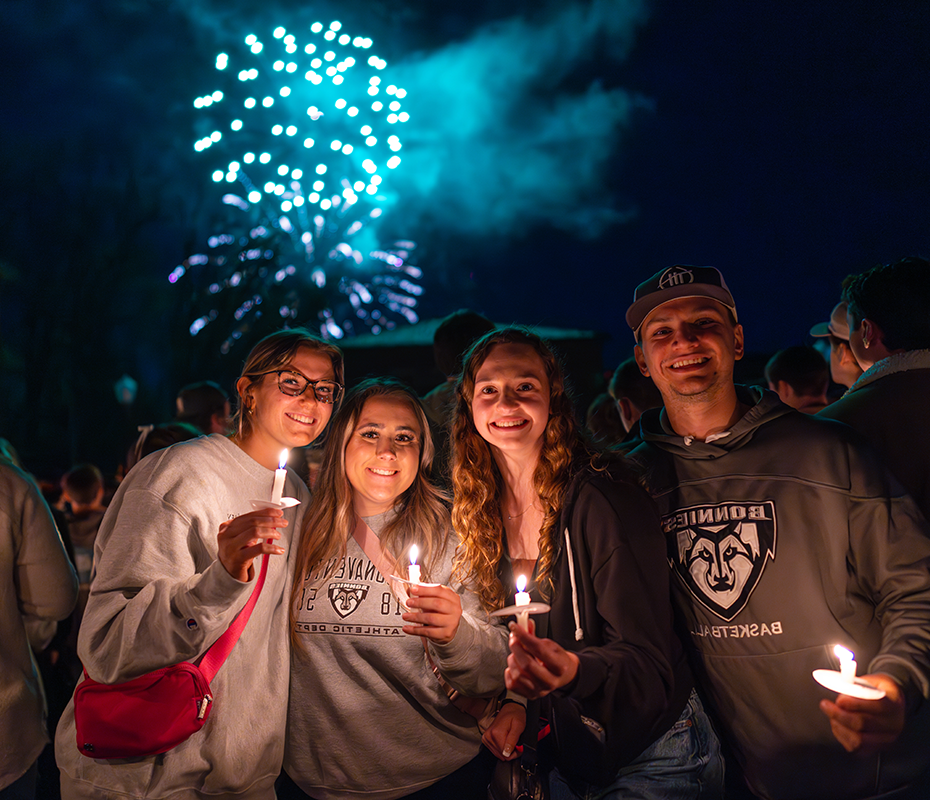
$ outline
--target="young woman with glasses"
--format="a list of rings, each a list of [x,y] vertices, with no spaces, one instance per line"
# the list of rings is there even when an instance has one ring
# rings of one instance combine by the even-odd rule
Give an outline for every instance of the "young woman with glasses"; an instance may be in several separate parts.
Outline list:
[[[95,545],[96,571],[77,647],[88,676],[102,683],[119,683],[179,662],[197,660],[231,624],[251,595],[263,559],[269,559],[266,581],[245,630],[210,685],[214,701],[205,727],[164,755],[122,761],[97,761],[78,752],[72,700],[62,719],[56,737],[56,757],[62,772],[62,798],[234,797],[243,800],[271,797],[283,758],[288,679],[288,601],[296,547],[289,547],[310,495],[294,473],[288,474],[283,495],[298,498],[303,504],[287,510],[252,510],[252,500],[269,500],[281,450],[310,444],[323,432],[342,393],[343,371],[341,351],[302,329],[277,332],[259,342],[251,352],[236,386],[240,400],[235,432],[230,438],[215,433],[155,452],[134,466],[119,488],[102,523]]]

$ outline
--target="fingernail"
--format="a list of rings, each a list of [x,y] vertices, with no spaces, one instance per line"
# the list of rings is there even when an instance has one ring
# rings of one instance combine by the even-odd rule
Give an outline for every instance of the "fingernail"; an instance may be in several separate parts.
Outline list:
[[[502,752],[504,757],[506,758],[510,756],[512,752],[512,747],[508,745],[504,748]]]

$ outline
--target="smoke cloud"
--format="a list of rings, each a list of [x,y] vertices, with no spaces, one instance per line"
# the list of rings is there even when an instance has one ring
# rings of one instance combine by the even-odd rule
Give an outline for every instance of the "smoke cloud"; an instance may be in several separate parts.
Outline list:
[[[411,231],[423,224],[465,234],[517,234],[534,224],[551,225],[589,238],[636,212],[614,206],[616,187],[607,185],[604,169],[629,126],[634,109],[650,106],[648,100],[614,84],[610,75],[591,74],[591,59],[596,52],[598,65],[620,66],[647,15],[644,1],[613,1],[567,4],[541,22],[512,18],[481,29],[469,39],[391,65],[391,79],[409,91],[405,107],[412,115],[403,137],[402,166],[390,180]]]

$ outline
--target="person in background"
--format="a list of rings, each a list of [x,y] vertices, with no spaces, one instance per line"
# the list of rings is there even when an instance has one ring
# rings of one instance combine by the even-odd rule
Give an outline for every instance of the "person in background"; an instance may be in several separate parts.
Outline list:
[[[451,453],[448,428],[454,402],[454,389],[456,378],[461,370],[462,356],[474,341],[495,327],[494,323],[475,311],[461,309],[443,318],[434,334],[433,349],[436,366],[446,379],[422,398],[424,409],[429,419],[436,452],[434,460],[432,478],[446,490],[450,487],[449,468]]]
[[[815,348],[806,345],[786,348],[775,353],[767,363],[764,372],[769,389],[776,392],[783,403],[804,413],[815,414],[829,404],[827,393],[830,377],[829,368],[824,358]]]
[[[104,491],[103,475],[94,464],[83,464],[75,467],[65,474],[61,481],[62,494],[59,502],[65,513],[79,579],[79,597],[74,622],[76,636],[87,600],[92,575],[94,542],[106,509],[102,502]]]
[[[867,439],[890,470],[914,498],[925,515],[930,519],[930,427],[927,423],[927,400],[930,395],[930,260],[911,257],[846,278],[842,295],[847,304],[851,346],[858,362],[866,371],[842,398],[822,412],[820,416],[841,421],[851,426]]]
[[[453,431],[454,526],[464,539],[457,558],[457,573],[475,587],[484,609],[489,612],[511,604],[518,575],[527,579],[531,598],[551,604],[551,612],[530,622],[527,631],[513,623],[505,684],[512,694],[530,700],[528,713],[520,703],[505,702],[483,741],[500,760],[516,759],[518,740],[524,748],[536,746],[534,724],[540,714],[552,725],[554,744],[539,751],[540,768],[548,773],[553,798],[714,798],[722,795],[723,771],[716,736],[697,696],[681,643],[675,634],[664,543],[655,507],[621,457],[608,458],[589,449],[579,434],[560,365],[546,342],[524,328],[506,328],[484,335],[468,352],[458,388]]]
[[[240,402],[234,434],[204,436],[157,451],[135,465],[120,486],[101,525],[95,545],[95,574],[78,642],[79,655],[90,678],[102,683],[119,683],[183,661],[197,661],[228,628],[251,596],[263,558],[268,562],[267,579],[246,627],[209,687],[214,700],[207,726],[165,754],[129,760],[98,761],[77,750],[73,700],[61,718],[55,738],[63,798],[141,798],[265,800],[272,796],[284,752],[289,652],[287,630],[288,600],[296,547],[290,545],[309,496],[304,483],[289,471],[283,493],[302,502],[295,509],[253,508],[253,501],[269,500],[282,449],[306,446],[322,434],[343,391],[342,352],[302,328],[265,336],[250,352],[236,385]]]
[[[930,529],[915,505],[851,428],[797,412],[780,402],[772,391],[734,384],[734,365],[744,354],[744,337],[732,295],[716,268],[678,265],[662,270],[638,286],[625,318],[635,336],[637,364],[660,388],[665,407],[642,415],[643,443],[628,456],[644,470],[645,485],[659,505],[676,601],[702,693],[754,794],[770,800],[928,798],[930,666]],[[861,699],[825,689],[812,678],[813,670],[840,667],[834,645],[846,646],[859,662],[862,682],[886,693],[878,699]]]
[[[71,614],[77,599],[78,585],[77,578],[48,507],[34,482],[19,468],[0,460],[0,799],[5,800],[31,800],[36,797],[37,760],[49,738],[46,728],[44,695],[34,656],[48,644],[55,632],[55,623]]]
[[[460,309],[444,318],[437,327],[433,339],[434,360],[438,369],[445,377],[445,381],[425,395],[422,400],[427,415],[433,425],[444,429],[454,403],[454,387],[456,379],[461,370],[463,355],[474,341],[495,328],[494,323],[480,313],[466,309]]]
[[[626,434],[625,430],[622,424],[617,406],[612,397],[607,393],[601,393],[592,401],[587,410],[585,420],[585,430],[600,447],[612,447],[621,444]]]
[[[452,531],[446,499],[428,480],[433,450],[427,419],[415,393],[394,379],[369,379],[355,388],[334,418],[319,478],[305,520],[298,555],[291,614],[292,660],[285,772],[278,790],[281,799],[309,797],[325,800],[416,798],[420,800],[471,800],[485,795],[493,759],[482,748],[476,718],[452,703],[438,676],[466,696],[493,698],[502,692],[506,653],[506,629],[490,623],[478,607],[477,598],[451,579],[452,558],[459,540]],[[392,577],[406,578],[412,545],[418,546],[424,586],[406,586]],[[486,709],[488,699],[475,704]]]
[[[132,450],[127,457],[127,472],[136,464],[150,454],[176,443],[189,440],[203,435],[199,429],[189,423],[179,422],[173,422],[156,425],[147,425],[139,426],[139,436]]]
[[[627,433],[618,449],[622,453],[628,452],[640,443],[638,422],[643,412],[651,408],[662,407],[662,398],[651,379],[642,375],[633,357],[622,362],[615,371],[608,385],[608,392],[616,403],[623,426]]]
[[[847,306],[846,301],[840,301],[831,312],[830,321],[823,323],[819,323],[811,328],[810,335],[816,338],[827,338],[829,343],[830,363],[830,372],[832,380],[837,384],[846,388],[850,388],[863,372],[849,346],[849,329],[846,312]]]
[[[231,408],[228,395],[218,384],[212,381],[202,381],[190,384],[181,389],[176,398],[176,421],[193,425],[203,434],[217,433],[226,435],[229,431]]]

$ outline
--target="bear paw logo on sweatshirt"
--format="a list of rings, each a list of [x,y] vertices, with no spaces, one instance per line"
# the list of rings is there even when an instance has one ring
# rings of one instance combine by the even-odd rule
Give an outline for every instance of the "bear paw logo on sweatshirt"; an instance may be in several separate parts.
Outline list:
[[[329,585],[328,596],[332,606],[340,618],[345,618],[356,610],[367,595],[369,589],[367,585],[352,583],[340,582]]]
[[[663,529],[674,537],[670,542],[670,564],[696,601],[726,621],[731,621],[743,610],[761,578],[768,560],[775,558],[776,536],[775,508],[772,500],[759,503],[728,503],[688,507],[663,518]]]

